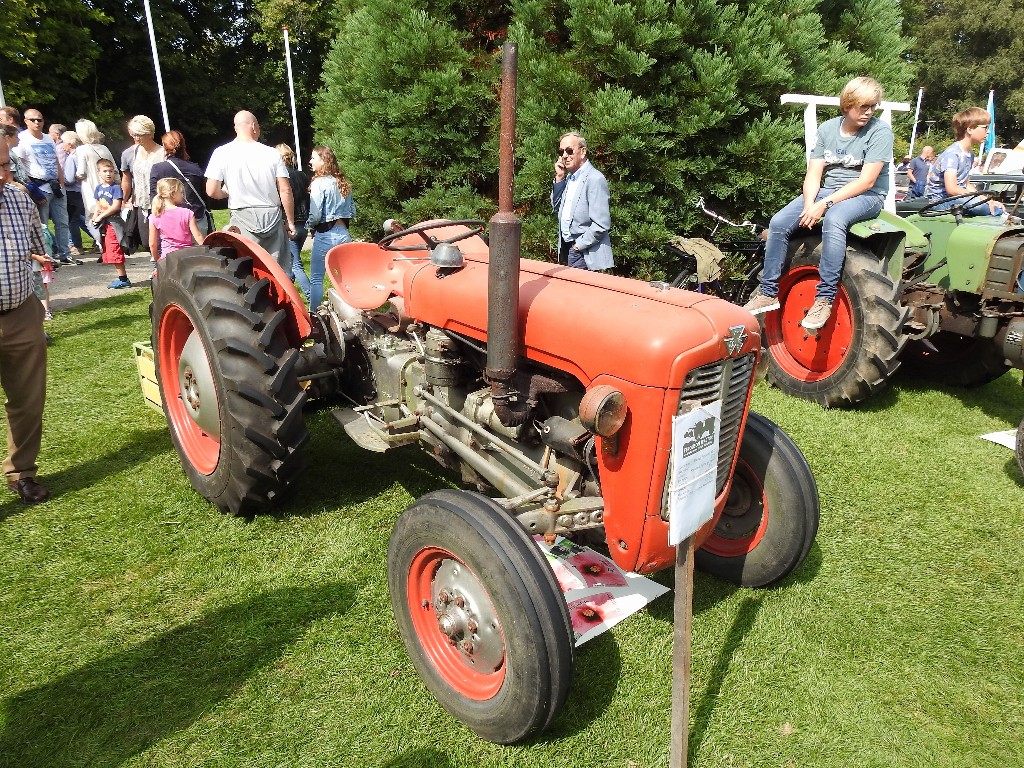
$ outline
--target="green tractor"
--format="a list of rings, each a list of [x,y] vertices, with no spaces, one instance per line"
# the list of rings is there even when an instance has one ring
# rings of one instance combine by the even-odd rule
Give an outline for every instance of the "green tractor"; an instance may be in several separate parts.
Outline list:
[[[1006,221],[987,217],[966,217],[966,208],[992,196],[1001,199],[1012,214],[1016,212],[1024,192],[1024,176],[986,178],[987,191],[960,196],[949,210],[939,210],[925,198],[898,203],[897,215],[883,211],[879,217],[851,227],[846,262],[832,317],[816,334],[799,326],[805,309],[812,303],[820,254],[820,236],[813,234],[790,241],[789,269],[780,284],[781,310],[763,315],[765,345],[769,353],[768,380],[790,394],[815,401],[827,407],[854,405],[881,391],[901,364],[927,378],[954,386],[973,387],[989,383],[1013,368],[1024,368],[1024,227],[1014,214]],[[1017,437],[1017,460],[1024,472],[1024,421]]]

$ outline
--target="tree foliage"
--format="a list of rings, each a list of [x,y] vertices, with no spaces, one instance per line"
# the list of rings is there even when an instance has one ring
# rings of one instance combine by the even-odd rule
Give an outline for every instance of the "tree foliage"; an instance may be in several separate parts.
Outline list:
[[[782,92],[836,93],[850,76],[869,73],[884,82],[889,98],[906,98],[909,75],[898,7],[887,0],[751,0],[747,2],[642,0],[513,0],[500,5],[432,0],[341,0],[337,7],[338,34],[324,71],[325,87],[315,113],[318,136],[334,146],[354,184],[366,228],[396,213],[407,218],[489,216],[496,208],[498,46],[506,37],[519,42],[519,64],[516,207],[524,222],[525,255],[549,259],[556,229],[548,200],[558,135],[578,129],[587,137],[592,160],[608,177],[612,193],[613,243],[621,270],[641,277],[663,276],[672,269],[662,248],[672,232],[695,230],[700,222],[692,204],[704,194],[738,214],[765,217],[797,192],[804,169],[801,114],[778,103]]]
[[[1024,10],[1024,0],[1008,0],[997,5],[973,3],[966,0],[918,0],[909,6],[908,18],[914,22],[910,28],[918,42],[911,50],[911,59],[916,66],[920,83],[926,88],[922,108],[922,120],[937,121],[931,141],[940,146],[943,140],[953,140],[949,118],[957,112],[969,106],[987,106],[989,88],[996,91],[996,133],[998,142],[1014,146],[1024,138],[1024,84],[1020,75],[1021,63],[1024,59],[1024,27],[1020,23]]]

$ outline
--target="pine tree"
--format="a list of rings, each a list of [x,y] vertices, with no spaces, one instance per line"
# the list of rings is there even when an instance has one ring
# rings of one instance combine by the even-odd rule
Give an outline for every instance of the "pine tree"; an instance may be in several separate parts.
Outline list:
[[[663,247],[673,233],[699,231],[706,223],[693,204],[702,195],[732,215],[764,220],[798,192],[804,169],[802,114],[779,103],[779,95],[789,92],[836,94],[850,77],[868,73],[883,82],[889,98],[906,98],[909,75],[898,7],[886,0],[837,0],[824,6],[812,0],[752,0],[745,2],[642,0],[514,0],[498,6],[403,0],[342,0],[344,18],[325,73],[326,86],[317,114],[317,131],[338,150],[362,206],[376,223],[399,212],[408,218],[489,216],[495,208],[498,46],[506,36],[519,44],[516,208],[524,223],[524,256],[552,258],[556,228],[549,201],[556,144],[561,133],[577,129],[587,138],[590,158],[608,177],[612,196],[612,240],[620,272],[645,279],[671,276],[674,268]]]

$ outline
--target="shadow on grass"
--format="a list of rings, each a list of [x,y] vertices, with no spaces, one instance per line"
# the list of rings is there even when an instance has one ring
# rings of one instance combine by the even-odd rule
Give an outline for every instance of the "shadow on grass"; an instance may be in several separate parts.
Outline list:
[[[525,744],[538,744],[576,734],[586,729],[592,721],[597,720],[607,709],[615,695],[621,673],[621,656],[618,646],[611,633],[604,633],[588,642],[577,651],[574,677],[568,698],[562,711],[557,715],[551,728],[529,740]]]
[[[744,638],[754,622],[763,599],[761,594],[753,594],[742,599],[732,623],[724,638],[717,658],[708,676],[708,685],[698,699],[690,695],[693,703],[690,714],[690,727],[688,737],[688,753],[693,756],[699,753],[715,708],[720,696],[722,685],[729,671],[734,654],[742,644]]]
[[[145,463],[153,457],[167,451],[170,444],[169,434],[164,428],[132,432],[124,444],[114,451],[73,465],[53,473],[39,472],[39,480],[51,491],[52,497],[58,497],[67,491],[85,488],[95,484],[105,477]],[[0,505],[0,524],[7,518],[25,510],[26,506],[11,494],[10,500]]]
[[[6,703],[3,714],[4,726],[0,738],[0,766],[63,768],[74,766],[118,766],[175,732],[182,731],[241,687],[257,670],[274,662],[286,647],[302,635],[311,623],[327,615],[344,612],[353,602],[356,590],[346,583],[275,590],[214,611],[196,621],[146,641],[134,648],[97,660],[53,682],[21,693]]]

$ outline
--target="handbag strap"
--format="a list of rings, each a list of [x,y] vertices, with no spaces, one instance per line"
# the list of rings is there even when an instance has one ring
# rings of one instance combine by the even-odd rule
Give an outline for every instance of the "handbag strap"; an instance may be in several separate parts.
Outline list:
[[[166,160],[191,189],[201,203],[203,203],[204,212],[208,210],[202,197],[191,182],[173,162],[171,159]]]

